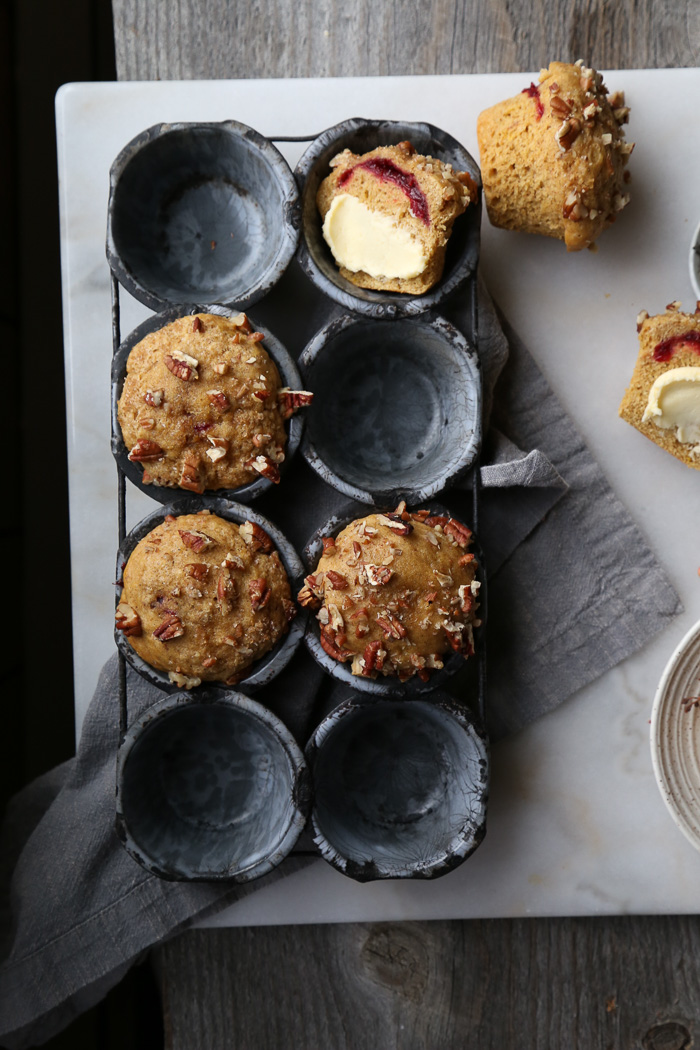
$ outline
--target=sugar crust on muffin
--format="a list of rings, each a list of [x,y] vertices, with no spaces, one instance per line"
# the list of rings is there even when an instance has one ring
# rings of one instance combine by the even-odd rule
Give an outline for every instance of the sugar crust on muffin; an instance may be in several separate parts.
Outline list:
[[[264,334],[254,331],[245,313],[232,318],[204,313],[182,317],[145,337],[132,350],[127,361],[127,373],[118,405],[118,419],[130,461],[144,465],[143,483],[183,489],[198,493],[208,490],[239,488],[261,476],[279,482],[279,464],[284,460],[286,443],[285,420],[298,408],[311,402],[310,392],[283,389],[277,367],[263,346]]]
[[[205,511],[196,514],[169,516],[138,543],[124,567],[122,592],[115,616],[116,625],[137,653],[147,664],[169,675],[176,684],[192,686],[202,681],[219,681],[231,685],[241,680],[254,662],[270,651],[287,632],[296,612],[286,572],[269,535],[255,523],[249,521],[239,525]]]
[[[473,653],[473,629],[481,623],[477,617],[479,585],[475,555],[468,551],[472,532],[459,521],[424,510],[409,514],[403,501],[393,514],[372,514],[352,522],[335,537],[324,537],[322,555],[315,571],[307,576],[298,597],[300,604],[316,608],[323,650],[339,662],[348,663],[353,674],[368,677],[391,674],[405,680],[415,675],[427,681],[432,671],[442,668],[447,653],[457,652],[466,657]]]

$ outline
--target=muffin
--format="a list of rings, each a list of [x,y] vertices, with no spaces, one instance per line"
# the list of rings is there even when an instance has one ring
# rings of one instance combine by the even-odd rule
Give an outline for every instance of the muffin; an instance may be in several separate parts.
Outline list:
[[[335,537],[323,538],[323,552],[315,572],[307,576],[298,597],[299,604],[317,608],[321,642],[325,651],[337,661],[350,663],[352,674],[375,678],[380,674],[398,676],[402,682],[416,675],[426,682],[433,670],[442,668],[445,655],[456,651],[466,657],[473,653],[473,628],[481,624],[476,617],[479,582],[475,578],[477,567],[475,555],[467,550],[471,541],[471,530],[451,517],[430,514],[428,509],[409,514],[403,501],[393,514],[370,514],[349,524]]]
[[[321,182],[315,202],[323,220],[323,235],[344,278],[361,288],[416,294],[427,292],[442,276],[447,245],[455,220],[477,196],[477,185],[468,173],[454,171],[451,165],[432,157],[419,155],[409,141],[393,146],[379,147],[360,156],[346,149],[330,161],[332,172]]]
[[[563,239],[569,252],[589,247],[630,201],[625,187],[630,178],[626,166],[635,144],[625,142],[622,127],[630,115],[622,91],[609,95],[600,74],[579,62],[572,64],[553,62],[540,72],[538,85],[532,84],[517,95],[480,113],[477,124],[484,197],[491,224],[503,228]]]
[[[129,460],[144,465],[143,483],[184,489],[197,493],[220,489],[236,489],[262,476],[279,483],[279,464],[284,460],[286,440],[285,421],[298,408],[311,402],[311,393],[282,388],[278,371],[263,345],[264,334],[254,331],[245,313],[232,318],[207,314],[187,315],[146,336],[132,350],[127,361],[127,373],[118,406],[118,419]]]
[[[218,681],[230,686],[242,680],[253,663],[271,650],[288,629],[297,609],[291,599],[289,581],[270,537],[259,525],[249,521],[239,525],[204,511],[177,517],[170,515],[138,543],[124,567],[122,595],[116,610],[116,627],[123,633],[137,654],[150,666],[169,675],[176,684],[191,687],[203,681]]]
[[[639,353],[629,386],[618,410],[621,417],[658,445],[691,467],[700,470],[700,300],[694,314],[682,313],[678,300],[667,305],[665,313],[653,316],[642,310],[638,317]]]

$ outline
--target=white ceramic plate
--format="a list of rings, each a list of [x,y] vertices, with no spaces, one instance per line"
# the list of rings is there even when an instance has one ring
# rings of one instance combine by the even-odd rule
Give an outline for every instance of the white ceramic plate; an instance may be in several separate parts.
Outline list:
[[[665,669],[656,692],[651,718],[651,752],[655,773],[661,794],[677,826],[696,849],[700,850],[700,702],[694,705],[690,699],[700,697],[700,620],[690,630],[676,648]]]

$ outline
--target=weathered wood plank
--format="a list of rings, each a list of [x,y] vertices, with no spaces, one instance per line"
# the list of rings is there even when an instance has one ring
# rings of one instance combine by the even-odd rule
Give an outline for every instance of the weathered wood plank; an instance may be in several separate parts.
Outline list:
[[[690,1045],[700,1027],[700,986],[694,976],[700,953],[700,920],[680,917],[622,918],[366,924],[196,931],[176,939],[161,950],[167,1027],[166,1049],[250,1050],[331,1048],[335,1050],[417,1050],[421,1048],[500,1050],[517,1046],[518,1050],[589,1050],[612,1047],[677,1050]]]
[[[318,0],[305,4],[284,3],[279,0],[252,0],[248,5],[227,0],[113,0],[117,65],[119,79],[189,79],[426,74],[536,70],[553,59],[572,60],[581,56],[599,68],[650,68],[700,64],[700,7],[695,0],[648,0],[592,4],[583,0],[557,4],[549,0],[439,0],[431,4],[402,0],[380,3],[369,0]]]

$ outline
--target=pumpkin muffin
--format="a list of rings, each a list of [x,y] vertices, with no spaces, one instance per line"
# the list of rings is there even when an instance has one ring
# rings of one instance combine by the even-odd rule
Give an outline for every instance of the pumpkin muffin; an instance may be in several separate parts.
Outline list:
[[[168,517],[137,544],[124,567],[122,595],[116,610],[116,629],[122,632],[137,654],[149,665],[169,675],[175,684],[191,687],[203,681],[217,681],[231,686],[244,678],[251,665],[270,650],[287,631],[296,612],[287,575],[271,539],[259,525],[248,521],[239,526],[206,511],[195,514]]]
[[[477,566],[475,555],[467,550],[471,541],[471,530],[451,517],[431,515],[428,509],[409,514],[403,501],[393,514],[371,514],[348,525],[335,537],[323,538],[323,552],[315,572],[307,576],[297,599],[301,605],[316,607],[323,650],[340,662],[350,662],[352,674],[375,678],[380,674],[398,676],[403,682],[416,674],[426,682],[433,670],[442,668],[446,654],[457,652],[466,658],[473,653],[473,628],[481,624],[476,616],[479,583],[475,578]]]
[[[644,310],[638,316],[639,353],[629,386],[620,405],[619,415],[652,441],[689,466],[700,470],[700,300],[693,315],[680,311],[681,302],[675,301],[667,305],[666,313],[651,316]]]
[[[484,196],[491,224],[502,228],[549,236],[563,240],[569,252],[588,248],[629,202],[627,162],[635,144],[625,142],[623,128],[630,115],[622,91],[609,94],[600,74],[580,61],[574,64],[554,62],[540,72],[538,85],[532,84],[515,97],[499,103],[478,115],[477,128]]]
[[[410,142],[380,147],[360,156],[346,149],[330,161],[331,173],[320,185],[316,200],[323,222],[323,234],[343,277],[358,287],[419,295],[429,290],[442,277],[447,244],[455,221],[477,197],[478,189],[472,177],[435,158],[418,154]]]
[[[142,339],[129,354],[125,383],[118,405],[118,419],[130,460],[144,465],[143,483],[195,491],[239,488],[262,476],[279,483],[279,464],[284,460],[286,440],[285,421],[298,408],[311,402],[312,394],[282,388],[278,369],[263,346],[264,334],[254,331],[245,313],[232,318],[206,314],[184,316]]]

